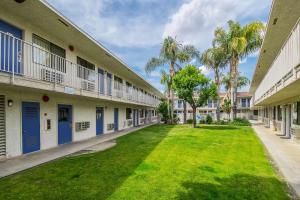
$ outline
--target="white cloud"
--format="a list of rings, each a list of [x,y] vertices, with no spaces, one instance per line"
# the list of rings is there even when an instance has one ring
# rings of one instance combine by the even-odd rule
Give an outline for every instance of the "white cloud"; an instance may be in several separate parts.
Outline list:
[[[203,74],[207,76],[208,75],[212,72],[209,70],[203,65],[204,66],[200,66],[199,68]]]
[[[96,39],[120,47],[145,47],[157,45],[161,42],[161,36],[164,28],[164,24],[160,24],[158,19],[154,16],[152,16],[148,13],[139,11],[139,13],[130,15],[127,13],[118,12],[118,9],[113,7],[113,3],[117,2],[122,5],[126,4],[133,3],[133,0],[119,0],[115,1],[107,0],[86,0],[82,1],[66,0],[46,0],[48,1],[73,21],[81,28],[86,31]],[[142,3],[153,3],[158,2],[158,0],[143,0]],[[105,13],[109,11],[109,14]]]
[[[224,27],[229,19],[241,21],[246,20],[250,17],[252,21],[252,19],[259,19],[260,16],[268,10],[271,4],[271,0],[243,0],[245,1],[237,0],[192,0],[188,2],[183,4],[179,9],[169,20],[164,30],[163,37],[169,36],[177,37],[181,41],[185,43],[189,43],[194,45],[198,47],[201,51],[206,48],[210,45],[213,37],[214,31],[216,27],[220,26]]]

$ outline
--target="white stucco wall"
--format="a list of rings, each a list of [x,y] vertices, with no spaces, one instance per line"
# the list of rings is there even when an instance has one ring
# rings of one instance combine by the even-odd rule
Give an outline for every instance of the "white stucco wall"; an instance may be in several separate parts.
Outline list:
[[[107,123],[114,123],[114,108],[119,108],[119,131],[129,127],[124,125],[126,118],[126,108],[146,109],[142,107],[135,107],[131,105],[114,103],[113,102],[89,99],[81,97],[80,98],[70,95],[64,95],[57,93],[48,93],[35,91],[27,89],[23,89],[4,87],[0,86],[0,94],[5,96],[7,102],[8,99],[13,100],[13,106],[9,108],[6,101],[6,134],[7,136],[6,141],[7,157],[14,157],[22,154],[22,101],[37,102],[40,104],[40,134],[41,150],[52,148],[58,146],[57,114],[58,104],[72,105],[73,117],[72,131],[73,137],[72,141],[78,141],[88,139],[96,136],[96,107],[104,107],[104,135],[114,131],[107,131]],[[75,129],[75,122],[82,122],[85,121],[90,121],[90,128],[84,131],[77,132]],[[51,119],[51,130],[45,130],[45,122],[47,119]],[[50,99],[49,102],[42,102],[42,95],[48,95]]]

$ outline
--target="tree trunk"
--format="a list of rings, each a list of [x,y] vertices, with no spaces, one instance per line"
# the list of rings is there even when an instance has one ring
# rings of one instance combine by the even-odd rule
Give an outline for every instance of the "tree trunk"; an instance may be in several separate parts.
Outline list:
[[[171,117],[170,115],[171,119],[171,124],[173,124],[173,120],[174,108],[174,92],[172,88],[170,88],[170,95],[171,101],[170,105],[171,103],[170,107]],[[173,62],[171,62],[169,71],[171,78],[171,83],[172,81],[172,80],[175,75],[175,71],[174,67],[175,63]]]
[[[170,115],[170,89],[168,86],[167,93],[167,101],[168,111],[168,115]],[[170,119],[167,119],[167,123],[169,120]]]
[[[196,128],[196,107],[191,108],[193,109],[193,128]]]
[[[183,102],[184,111],[182,112],[184,112],[183,115],[183,123],[186,124],[187,120],[187,108],[186,101]]]
[[[230,97],[231,103],[231,115],[230,119],[233,120],[235,117],[236,119],[237,105],[237,71],[238,58],[234,57],[233,57],[230,62],[230,68],[231,82],[230,87],[231,93]]]
[[[216,115],[217,121],[220,121],[220,95],[219,97],[220,91],[220,80],[219,71],[217,68],[215,71],[215,83],[217,87],[217,104]]]

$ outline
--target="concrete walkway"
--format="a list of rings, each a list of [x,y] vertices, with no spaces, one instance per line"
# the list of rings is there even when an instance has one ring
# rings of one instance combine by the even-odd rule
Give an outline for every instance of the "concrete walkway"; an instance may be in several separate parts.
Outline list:
[[[59,146],[54,148],[33,153],[24,155],[17,157],[0,161],[0,178],[22,171],[31,168],[45,163],[59,158],[73,154],[80,151],[93,149],[104,150],[113,146],[114,145],[108,145],[108,141],[110,141],[122,136],[126,135],[132,132],[146,127],[153,124],[148,125],[139,127],[132,128],[122,131],[116,132],[118,133],[107,134],[92,138],[87,140],[76,142],[71,143]]]
[[[283,176],[286,181],[292,188],[298,197],[300,197],[300,143],[292,139],[286,139],[277,134],[281,133],[273,131],[269,128],[265,128],[260,124],[253,124],[252,126],[255,131],[262,142],[265,146],[270,155],[273,160],[275,165]]]

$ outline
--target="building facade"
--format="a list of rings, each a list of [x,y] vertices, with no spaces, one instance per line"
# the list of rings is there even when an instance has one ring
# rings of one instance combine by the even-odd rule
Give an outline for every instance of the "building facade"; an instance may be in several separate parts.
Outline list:
[[[68,143],[92,138],[102,134],[109,134],[132,127],[157,122],[157,115],[155,109],[163,95],[149,83],[136,73],[108,50],[76,26],[44,1],[32,0],[21,1],[5,0],[0,2],[0,158],[7,158],[51,148]]]
[[[250,101],[252,96],[247,92],[238,92],[237,99],[238,104],[237,107],[237,116],[238,118],[249,119],[256,119],[256,117],[257,111],[251,110],[250,109]],[[208,115],[212,116],[213,120],[216,120],[217,100],[209,100],[205,106],[203,107],[197,108],[197,117],[196,117],[198,120],[203,119]],[[175,99],[174,106],[174,113],[179,117],[180,123],[183,123],[184,119],[184,101],[180,99]],[[192,109],[188,103],[187,104],[187,119],[192,119]],[[230,118],[227,113],[221,112],[220,114],[221,120],[229,120]],[[226,93],[222,93],[218,96],[220,96],[220,101],[222,105],[222,103],[226,97]]]
[[[251,102],[251,107],[254,109],[259,109],[259,120],[264,123],[265,127],[269,127],[273,130],[278,132],[277,134],[282,135],[288,138],[295,138],[299,137],[300,131],[300,48],[300,26],[299,22],[300,12],[300,1],[296,1],[274,0],[272,6],[265,36],[258,60],[252,81],[250,90],[253,95]]]

